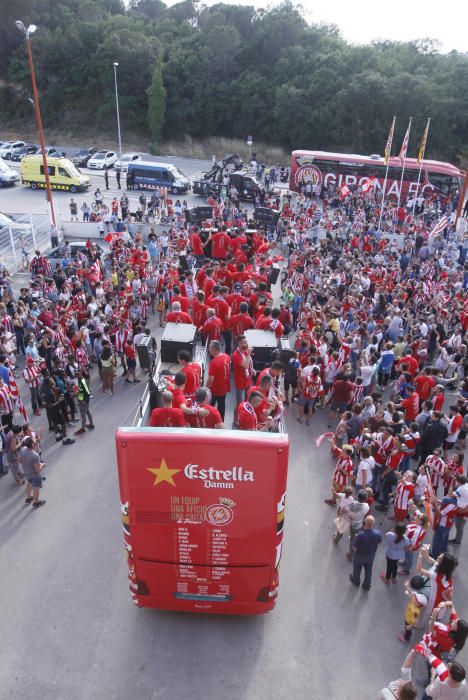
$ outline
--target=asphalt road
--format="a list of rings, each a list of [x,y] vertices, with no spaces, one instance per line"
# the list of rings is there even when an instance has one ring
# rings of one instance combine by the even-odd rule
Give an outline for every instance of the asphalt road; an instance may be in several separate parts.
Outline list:
[[[335,548],[331,542],[334,511],[322,501],[328,496],[333,467],[326,443],[317,450],[313,439],[326,429],[326,417],[319,411],[309,429],[295,421],[295,408],[287,408],[286,423],[291,442],[284,548],[279,599],[276,609],[264,617],[221,617],[170,613],[134,608],[128,589],[127,568],[122,536],[114,441],[115,427],[124,423],[145,385],[129,386],[119,376],[115,397],[103,397],[94,378],[91,408],[97,428],[66,448],[49,437],[45,416],[31,419],[35,429],[43,429],[47,479],[43,492],[48,504],[37,512],[23,505],[24,494],[8,474],[0,479],[0,564],[2,597],[0,627],[3,645],[0,657],[0,699],[29,700],[36,695],[44,700],[141,700],[186,698],[268,700],[272,697],[304,700],[327,697],[333,700],[373,700],[381,687],[397,676],[407,649],[397,640],[406,603],[401,578],[397,586],[386,588],[377,577],[384,563],[383,546],[378,553],[372,590],[367,594],[351,585],[348,578],[351,568],[345,556],[345,541]],[[0,191],[0,211],[25,211],[44,196],[19,187]],[[468,585],[465,542],[459,553],[462,562],[456,574],[454,599],[461,615],[467,616]],[[181,161],[178,165],[189,175],[192,161]],[[69,195],[58,193],[55,198],[67,204]],[[415,669],[417,677],[425,675],[422,662]],[[29,395],[23,386],[23,397],[29,410]],[[468,665],[466,649],[459,658]],[[11,210],[3,204],[12,201]]]
[[[0,698],[27,700],[37,696],[47,700],[112,700],[169,698],[244,698],[248,700],[329,698],[339,700],[372,700],[385,683],[397,677],[407,648],[397,640],[406,603],[401,578],[397,586],[385,587],[377,577],[385,559],[382,546],[378,554],[371,593],[366,593],[350,584],[344,541],[336,548],[331,543],[334,510],[322,503],[328,495],[333,466],[327,446],[316,449],[313,439],[327,428],[323,411],[317,414],[310,429],[295,422],[295,408],[288,408],[286,421],[291,443],[284,549],[279,600],[276,609],[264,617],[227,617],[169,613],[135,608],[129,593],[121,527],[114,440],[115,428],[126,419],[145,385],[129,386],[119,377],[114,398],[102,396],[95,378],[91,408],[96,428],[68,447],[53,442],[44,417],[33,418],[34,427],[43,429],[47,479],[42,493],[48,503],[37,512],[23,505],[24,494],[7,474],[0,481],[0,561],[2,600],[0,623],[3,645],[0,664]],[[466,545],[459,554],[463,560],[455,578],[455,604],[467,614]],[[425,673],[420,663],[416,675]],[[467,663],[465,651],[460,660]]]
[[[104,171],[99,171],[82,168],[83,172],[90,176],[92,184],[87,192],[73,195],[64,191],[53,191],[54,206],[63,220],[70,220],[69,202],[72,196],[80,207],[84,200],[90,205],[92,203],[95,189],[99,187],[102,191],[108,204],[114,196],[120,196],[123,191],[118,189],[113,168],[109,170],[109,190],[105,191]],[[0,212],[7,214],[31,214],[46,203],[46,195],[44,191],[34,191],[18,183],[14,187],[0,188]],[[176,157],[158,156],[158,161],[175,165],[190,178],[203,171],[209,170],[211,166],[211,161],[198,160]],[[185,198],[190,206],[201,206],[204,202],[203,198],[189,192],[184,195],[177,196],[181,201]],[[140,193],[131,191],[128,195],[131,202],[137,202]],[[19,172],[20,168],[20,163],[8,161],[8,164]],[[125,188],[125,176],[122,174],[121,185]]]

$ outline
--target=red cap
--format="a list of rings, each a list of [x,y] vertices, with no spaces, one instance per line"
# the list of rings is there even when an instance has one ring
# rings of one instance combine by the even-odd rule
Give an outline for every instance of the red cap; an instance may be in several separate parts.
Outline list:
[[[28,364],[32,364],[34,363],[34,359],[30,356],[29,355],[26,359],[26,363]]]

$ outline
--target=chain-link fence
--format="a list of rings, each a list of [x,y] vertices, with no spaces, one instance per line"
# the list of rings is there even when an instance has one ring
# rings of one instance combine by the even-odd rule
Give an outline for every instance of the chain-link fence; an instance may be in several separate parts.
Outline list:
[[[29,214],[22,215],[14,213],[10,214],[5,212],[12,221],[9,225],[2,226],[0,221],[0,261],[8,270],[12,274],[29,268],[29,263],[36,249],[44,253],[52,248],[50,217],[47,204]],[[57,225],[59,231],[58,240],[62,239],[60,220]]]

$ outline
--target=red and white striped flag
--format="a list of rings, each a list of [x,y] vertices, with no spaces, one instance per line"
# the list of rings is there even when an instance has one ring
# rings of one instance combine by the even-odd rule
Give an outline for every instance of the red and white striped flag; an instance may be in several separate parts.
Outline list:
[[[444,214],[434,226],[429,235],[429,239],[433,238],[443,231],[447,226],[449,222],[446,214]]]
[[[410,118],[409,124],[405,135],[399,155],[399,159],[402,161],[406,159],[407,155],[408,146],[411,127],[412,118]]]
[[[394,117],[393,120],[389,133],[385,149],[385,154],[384,161],[385,165],[388,165],[389,159],[390,158],[393,139],[394,129],[395,125],[396,117]]]
[[[351,195],[351,191],[349,188],[345,183],[340,189],[341,196],[341,200],[344,200],[350,193]]]
[[[325,432],[317,437],[315,441],[316,446],[319,448],[324,439],[331,441],[332,441],[335,437],[333,432]]]
[[[21,398],[17,384],[11,368],[9,368],[9,380],[10,384],[9,387],[11,396],[15,401],[17,407],[25,422],[28,422],[28,418],[26,410]]]
[[[373,189],[375,180],[375,176],[372,176],[372,177],[362,184],[362,189],[363,193],[367,193]]]

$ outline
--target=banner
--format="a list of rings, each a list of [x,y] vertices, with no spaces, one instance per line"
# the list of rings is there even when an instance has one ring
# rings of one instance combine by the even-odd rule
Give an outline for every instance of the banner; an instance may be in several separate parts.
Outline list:
[[[385,165],[388,165],[389,160],[391,153],[392,144],[395,124],[396,120],[396,116],[395,116],[392,123],[388,137],[385,149],[385,157],[384,159]]]

